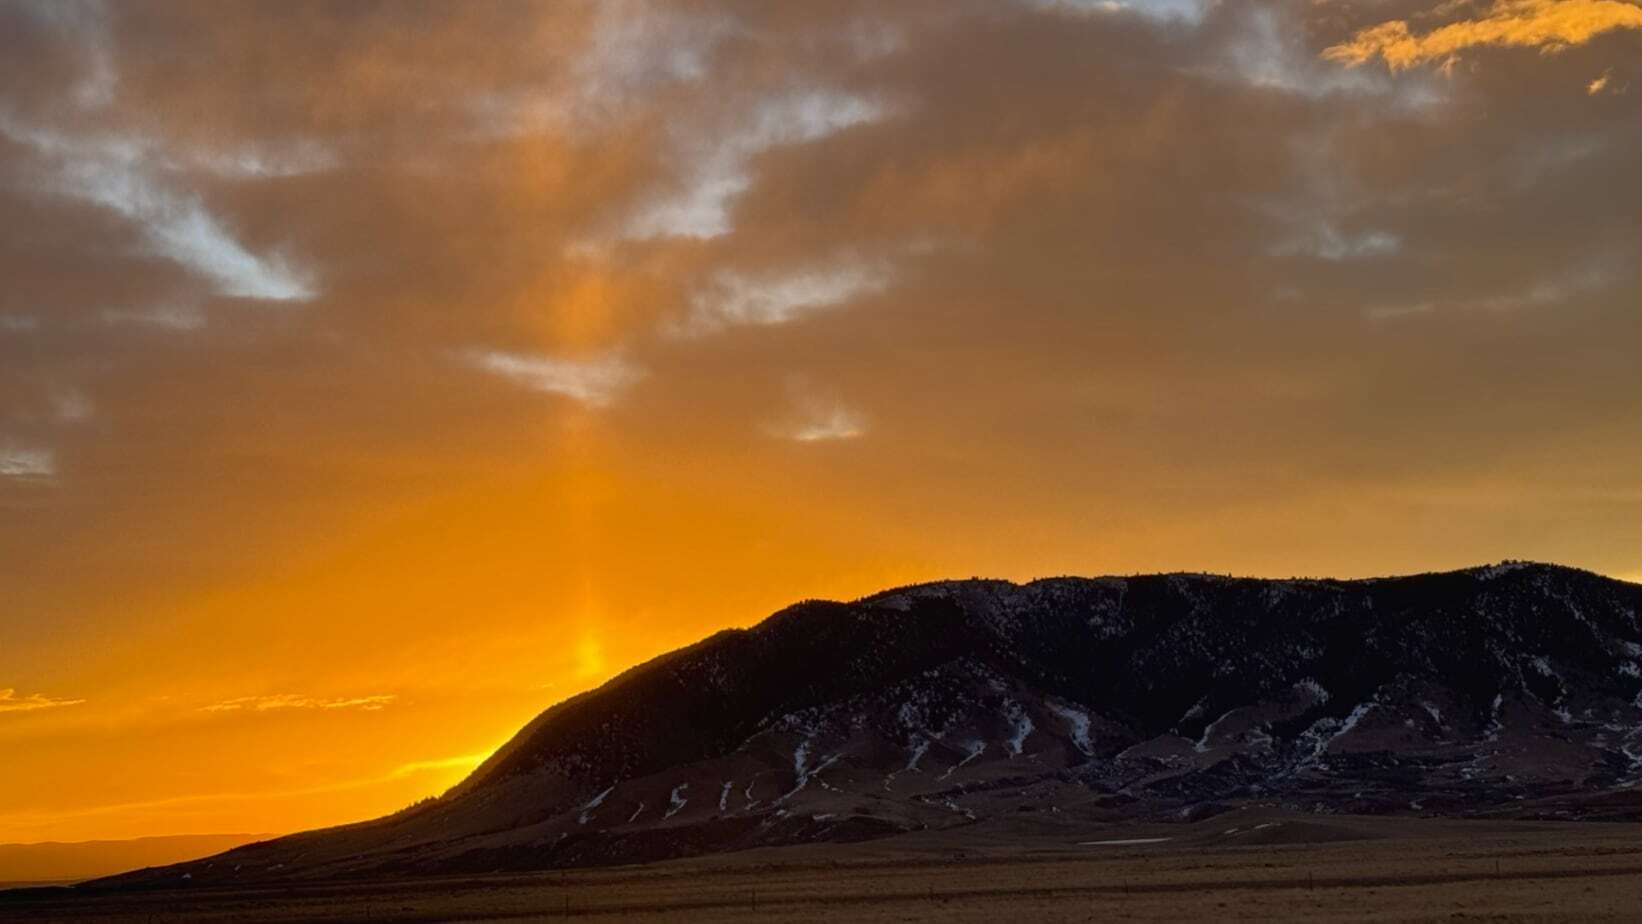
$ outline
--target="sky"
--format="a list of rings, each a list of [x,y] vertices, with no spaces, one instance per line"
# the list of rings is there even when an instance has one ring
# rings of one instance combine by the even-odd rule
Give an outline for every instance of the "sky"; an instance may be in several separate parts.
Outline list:
[[[1193,570],[1268,576],[1393,574],[1529,557],[1642,579],[1642,227],[1642,4],[1628,0],[941,0],[926,2],[292,2],[0,0],[0,727],[0,842],[294,830],[386,814],[450,786],[540,710],[645,659],[807,597],[848,598],[917,580]]]

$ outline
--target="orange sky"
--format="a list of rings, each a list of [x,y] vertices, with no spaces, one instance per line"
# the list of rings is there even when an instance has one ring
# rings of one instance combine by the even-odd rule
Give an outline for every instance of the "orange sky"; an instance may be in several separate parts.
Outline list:
[[[1642,132],[1642,4],[1626,1],[1079,0],[792,4],[721,2],[291,4],[25,2],[0,6],[0,669],[0,842],[300,829],[383,814],[448,787],[542,708],[649,657],[806,597],[847,598],[918,579],[1189,570],[1358,576],[1530,557],[1642,577],[1642,315],[1638,315]]]

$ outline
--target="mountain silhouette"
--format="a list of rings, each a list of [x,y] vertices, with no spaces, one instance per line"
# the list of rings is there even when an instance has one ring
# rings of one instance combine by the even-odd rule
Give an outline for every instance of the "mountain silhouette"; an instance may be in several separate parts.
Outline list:
[[[387,818],[252,844],[208,859],[116,877],[108,884],[235,882],[374,874],[493,871],[636,862],[757,846],[870,839],[908,831],[966,826],[1003,813],[1044,813],[1088,823],[1195,819],[1250,802],[1312,812],[1605,819],[1642,818],[1642,802],[1631,788],[1642,772],[1642,586],[1550,564],[1509,563],[1452,572],[1365,580],[1257,580],[1199,574],[932,583],[886,591],[851,603],[811,601],[660,657],[546,711],[449,793]]]

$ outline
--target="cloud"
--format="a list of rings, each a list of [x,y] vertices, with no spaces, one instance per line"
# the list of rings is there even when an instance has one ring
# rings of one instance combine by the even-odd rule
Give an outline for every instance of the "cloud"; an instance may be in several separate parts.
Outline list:
[[[677,9],[641,0],[611,0],[591,6],[595,13],[582,44],[562,56],[569,62],[567,71],[543,82],[500,88],[480,94],[468,104],[480,124],[481,135],[504,136],[543,132],[583,136],[597,133],[643,111],[644,106],[670,87],[699,83],[708,76],[715,53],[725,41],[743,31],[739,19],[726,13]]]
[[[1205,64],[1192,68],[1214,79],[1239,83],[1262,90],[1276,91],[1312,99],[1346,96],[1388,97],[1400,108],[1416,111],[1436,105],[1447,97],[1435,79],[1409,79],[1363,69],[1343,69],[1319,60],[1306,35],[1288,7],[1238,3],[1222,18],[1223,22],[1214,39]]]
[[[467,354],[468,361],[479,369],[505,378],[533,391],[563,396],[593,407],[609,406],[624,391],[644,377],[642,370],[617,353],[610,353],[590,359],[570,359],[497,351],[474,351]]]
[[[70,424],[86,423],[95,416],[95,406],[89,396],[75,388],[55,392],[51,397],[54,417],[60,422]]]
[[[233,698],[201,707],[201,711],[217,713],[242,711],[259,712],[286,710],[319,710],[324,711],[345,710],[380,711],[398,700],[396,695],[384,694],[355,697],[325,698],[294,694],[274,694]]]
[[[43,25],[74,44],[81,63],[83,74],[74,86],[70,98],[82,108],[96,108],[106,106],[113,102],[118,84],[118,74],[113,65],[107,6],[102,0],[22,0],[13,6],[24,15]]]
[[[816,443],[852,440],[866,435],[870,426],[867,416],[847,403],[835,390],[815,383],[803,375],[788,376],[786,384],[790,405],[787,414],[763,427],[766,433],[779,439],[802,443]]]
[[[197,168],[219,177],[242,180],[276,179],[303,176],[337,168],[342,163],[340,154],[330,146],[312,139],[294,139],[286,141],[241,146],[224,150],[198,148],[185,150],[174,165],[175,169]]]
[[[1610,68],[1588,83],[1586,89],[1587,94],[1594,96],[1610,90],[1612,71]]]
[[[22,479],[41,479],[53,477],[56,472],[56,464],[55,453],[49,449],[20,446],[12,444],[0,443],[0,477]]]
[[[772,426],[769,431],[777,437],[803,443],[829,442],[855,439],[867,434],[867,421],[863,415],[838,401],[825,401],[813,398],[800,399],[800,409],[795,417]]]
[[[1257,210],[1272,218],[1282,229],[1266,252],[1276,257],[1306,257],[1332,262],[1341,262],[1388,257],[1402,251],[1402,237],[1388,230],[1365,225],[1363,214],[1381,203],[1367,189],[1344,149],[1348,139],[1331,130],[1297,137],[1291,141],[1290,179],[1286,195],[1280,200],[1262,204]]]
[[[1613,261],[1592,261],[1573,269],[1562,272],[1541,280],[1521,291],[1480,298],[1468,303],[1466,307],[1497,311],[1509,311],[1542,307],[1558,304],[1580,296],[1602,291],[1612,285],[1621,276],[1616,266],[1626,264]]]
[[[1478,18],[1457,21],[1417,35],[1406,20],[1391,20],[1357,32],[1350,40],[1327,48],[1322,57],[1356,68],[1379,57],[1393,71],[1404,70],[1435,61],[1447,61],[1464,52],[1481,47],[1522,47],[1554,52],[1585,43],[1599,35],[1618,29],[1642,29],[1642,6],[1625,0],[1497,0]],[[1438,9],[1464,8],[1457,4],[1446,4]]]
[[[85,703],[84,699],[53,699],[40,694],[35,694],[19,697],[13,688],[0,688],[0,713],[17,712],[27,712],[71,706]]]
[[[1388,256],[1401,251],[1401,239],[1390,232],[1372,229],[1355,232],[1345,231],[1327,219],[1314,217],[1301,223],[1302,227],[1297,233],[1276,243],[1269,252],[1275,256],[1306,256],[1335,262]]]
[[[1371,320],[1388,321],[1431,314],[1439,310],[1507,312],[1550,307],[1605,290],[1617,283],[1626,273],[1620,267],[1628,266],[1629,262],[1611,256],[1605,259],[1588,260],[1573,268],[1551,274],[1518,290],[1439,301],[1431,299],[1371,307],[1363,313]]]
[[[744,118],[726,130],[714,127],[684,142],[682,189],[664,190],[638,206],[624,225],[623,237],[638,240],[667,237],[711,239],[731,231],[730,205],[754,185],[749,162],[759,154],[778,147],[816,141],[850,127],[879,121],[893,111],[885,102],[853,94],[817,89],[771,96],[756,104]]]
[[[133,309],[106,309],[100,313],[104,323],[117,326],[131,324],[182,332],[200,330],[206,326],[207,319],[203,310],[196,305],[173,303]]]
[[[1024,0],[1027,4],[1040,10],[1078,15],[1106,15],[1131,14],[1166,23],[1177,22],[1195,25],[1201,23],[1211,10],[1219,5],[1219,0]]]
[[[844,305],[858,298],[883,293],[895,278],[887,266],[880,262],[852,258],[796,269],[750,273],[727,269],[716,272],[708,284],[691,294],[689,314],[679,332],[686,334],[698,334],[736,325],[779,325]]]
[[[580,96],[594,105],[614,106],[643,100],[658,88],[667,84],[697,82],[706,76],[713,51],[739,28],[732,16],[717,14],[696,15],[651,4],[617,1],[599,4],[598,15],[587,49],[575,60],[574,71]]]
[[[134,138],[80,138],[29,125],[0,113],[0,135],[33,150],[47,165],[47,189],[57,195],[103,207],[135,225],[153,252],[213,281],[221,295],[271,301],[303,301],[316,295],[311,278],[278,255],[257,256],[242,245],[196,194],[174,187],[156,172],[150,146]]]

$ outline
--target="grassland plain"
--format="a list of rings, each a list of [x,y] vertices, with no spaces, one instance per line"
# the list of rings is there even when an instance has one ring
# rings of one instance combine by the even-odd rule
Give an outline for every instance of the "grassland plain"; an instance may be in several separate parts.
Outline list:
[[[1581,921],[1642,919],[1642,824],[1459,821],[1302,815],[1252,808],[1189,824],[1137,826],[1092,831],[1039,818],[985,822],[967,830],[903,836],[873,843],[772,849],[631,867],[435,878],[311,882],[236,888],[188,888],[130,891],[33,890],[0,895],[0,918],[39,921],[527,921],[566,918],[657,921],[940,921],[1235,920],[1413,921],[1438,920]]]

